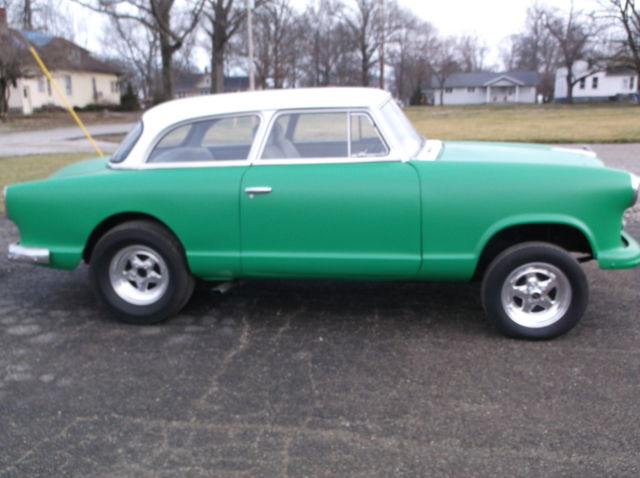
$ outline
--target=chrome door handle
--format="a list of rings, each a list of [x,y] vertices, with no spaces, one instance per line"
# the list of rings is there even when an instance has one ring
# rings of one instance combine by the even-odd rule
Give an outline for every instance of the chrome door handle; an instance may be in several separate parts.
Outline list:
[[[253,198],[255,195],[262,194],[268,194],[272,192],[272,188],[267,186],[263,186],[265,187],[248,187],[244,189],[245,193],[249,195],[249,198]]]

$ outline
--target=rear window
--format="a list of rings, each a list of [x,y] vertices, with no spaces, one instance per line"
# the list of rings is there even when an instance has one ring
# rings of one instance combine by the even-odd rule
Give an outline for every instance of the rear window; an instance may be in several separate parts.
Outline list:
[[[111,163],[119,163],[125,160],[137,142],[140,137],[142,133],[143,129],[142,120],[135,125],[135,126],[127,135],[122,141],[115,152],[112,156],[110,160]]]

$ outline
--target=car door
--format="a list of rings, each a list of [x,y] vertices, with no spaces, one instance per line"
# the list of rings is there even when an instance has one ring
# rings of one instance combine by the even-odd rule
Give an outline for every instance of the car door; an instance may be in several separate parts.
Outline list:
[[[243,274],[251,276],[314,277],[412,277],[420,267],[420,200],[417,172],[410,163],[401,161],[384,141],[368,113],[360,111],[284,111],[274,117],[260,157],[243,176],[240,201],[241,219],[241,257]]]
[[[191,272],[200,278],[216,280],[237,276],[241,273],[240,254],[240,204],[238,191],[241,185],[241,178],[250,167],[249,156],[260,121],[260,115],[253,113],[217,116],[198,119],[174,126],[162,135],[148,156],[142,176],[138,171],[135,188],[145,206],[139,210],[159,219],[179,237],[184,248]]]

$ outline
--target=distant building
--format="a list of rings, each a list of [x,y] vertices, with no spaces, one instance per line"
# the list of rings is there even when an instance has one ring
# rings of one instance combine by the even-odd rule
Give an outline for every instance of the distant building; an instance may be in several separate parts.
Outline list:
[[[574,63],[573,74],[575,78],[583,77],[573,86],[573,100],[577,102],[606,101],[620,97],[624,97],[638,92],[638,75],[636,71],[625,69],[603,69],[599,71],[591,71],[586,61],[581,60]],[[567,101],[567,86],[566,81],[567,69],[563,67],[556,71],[554,94],[554,101],[558,102]]]
[[[206,70],[205,73],[179,73],[176,77],[175,89],[177,98],[181,98],[204,95],[210,94],[212,77]],[[245,76],[225,76],[224,81],[224,92],[230,92],[245,91],[249,89],[249,78]]]
[[[39,32],[12,29],[8,28],[5,9],[0,9],[0,28],[10,33],[15,45],[24,48],[24,58],[29,74],[19,79],[16,86],[10,88],[9,110],[23,114],[31,114],[34,109],[48,105],[63,106],[62,102],[28,51],[29,46],[35,47],[58,85],[65,93],[72,106],[83,107],[91,103],[110,104],[120,104],[119,72],[115,67],[92,56],[89,51],[65,39]]]
[[[540,76],[535,72],[505,72],[501,73],[481,72],[455,73],[448,77],[442,87],[433,76],[430,86],[423,90],[428,104],[440,105],[441,97],[444,105],[484,104],[499,103],[536,103],[538,82]]]

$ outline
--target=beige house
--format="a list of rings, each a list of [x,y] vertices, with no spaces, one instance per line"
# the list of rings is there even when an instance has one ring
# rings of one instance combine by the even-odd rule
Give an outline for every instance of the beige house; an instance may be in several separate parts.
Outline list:
[[[27,46],[34,46],[51,73],[54,80],[67,97],[70,104],[75,107],[83,107],[93,103],[109,105],[120,104],[119,73],[118,69],[92,56],[89,51],[65,39],[39,32],[12,30],[13,38],[20,38],[25,50],[25,61],[27,62],[29,74],[19,80],[16,86],[10,89],[9,110],[20,114],[31,114],[33,110],[51,105],[63,107],[65,106],[53,87],[41,71],[27,50]],[[6,17],[0,16],[0,22],[5,22],[2,26],[6,28]]]

